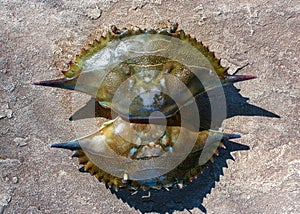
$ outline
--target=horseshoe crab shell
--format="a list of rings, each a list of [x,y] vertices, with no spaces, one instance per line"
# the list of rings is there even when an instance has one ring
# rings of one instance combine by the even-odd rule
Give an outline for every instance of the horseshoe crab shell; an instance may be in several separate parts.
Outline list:
[[[174,25],[168,28],[144,30],[139,28],[135,29],[124,29],[120,30],[113,26],[111,31],[85,48],[81,52],[69,66],[69,70],[63,72],[64,78],[56,80],[37,82],[34,84],[61,88],[80,91],[88,94],[96,98],[102,106],[110,108],[122,117],[130,119],[146,119],[154,112],[158,111],[163,113],[163,117],[168,117],[172,116],[188,103],[191,99],[204,92],[214,88],[223,85],[255,78],[254,76],[242,75],[232,75],[228,74],[227,69],[220,66],[220,59],[216,58],[213,52],[210,52],[206,46],[192,38],[182,30],[177,29],[178,25]]]
[[[161,29],[142,29],[133,27],[132,29],[118,29],[113,25],[111,31],[85,48],[81,52],[70,65],[68,70],[63,72],[64,76],[62,79],[37,82],[33,84],[55,87],[83,92],[96,98],[100,105],[117,113],[117,117],[103,124],[98,131],[88,136],[60,144],[53,144],[52,147],[72,150],[84,169],[106,184],[117,189],[122,187],[131,190],[154,188],[156,189],[167,188],[175,186],[181,188],[200,173],[218,151],[218,147],[223,145],[222,141],[240,137],[234,134],[225,134],[221,132],[208,129],[205,130],[184,125],[185,121],[194,120],[199,125],[198,114],[191,111],[187,119],[183,120],[182,113],[186,106],[191,106],[197,97],[206,92],[236,82],[255,78],[254,76],[242,75],[231,75],[220,64],[220,60],[200,42],[186,34],[175,25]],[[151,123],[151,118],[160,119],[170,119],[173,125]],[[178,111],[182,117],[178,117]],[[144,123],[145,119],[149,123]]]

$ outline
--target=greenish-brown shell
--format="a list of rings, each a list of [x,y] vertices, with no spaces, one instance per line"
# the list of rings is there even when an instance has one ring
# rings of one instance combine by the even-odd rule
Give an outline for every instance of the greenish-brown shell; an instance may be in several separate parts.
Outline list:
[[[94,175],[101,181],[116,189],[123,188],[131,190],[155,188],[156,189],[173,187],[174,186],[181,188],[203,171],[204,167],[213,159],[213,155],[218,153],[218,146],[225,146],[221,141],[238,136],[225,134],[219,132],[206,130],[199,132],[194,132],[184,128],[175,126],[167,127],[165,130],[156,125],[150,124],[132,124],[120,118],[115,119],[105,123],[96,133],[64,144],[58,144],[52,145],[53,147],[64,148],[75,150],[74,156],[79,158],[79,162],[83,165],[84,170],[89,172]],[[143,135],[144,139],[140,138],[137,133]],[[206,145],[205,154],[201,153]],[[134,128],[129,132],[130,126]],[[148,163],[153,160],[150,167]],[[159,132],[163,129],[163,135]],[[195,141],[195,143],[187,143]],[[185,154],[184,150],[188,151]]]
[[[228,74],[225,68],[220,65],[220,60],[215,58],[214,53],[209,51],[202,43],[199,43],[181,30],[177,30],[173,31],[164,29],[158,30],[125,29],[117,33],[111,32],[107,33],[105,37],[95,40],[93,44],[82,50],[81,54],[77,56],[74,62],[70,64],[70,68],[65,74],[67,78],[75,79],[80,76],[82,82],[87,82],[91,85],[93,81],[84,79],[86,70],[90,71],[94,69],[94,65],[90,67],[90,61],[105,61],[106,58],[99,60],[96,56],[109,54],[108,58],[115,58],[123,55],[127,55],[117,63],[108,63],[104,65],[105,69],[110,66],[112,67],[103,79],[100,87],[98,79],[96,83],[97,92],[93,87],[87,91],[85,87],[83,91],[77,81],[77,89],[96,96],[101,105],[111,108],[123,116],[133,119],[146,119],[152,112],[161,111],[167,117],[174,115],[178,110],[182,106],[192,97],[204,92],[205,90],[201,83],[197,77],[188,67],[174,58],[180,59],[194,56],[195,59],[190,59],[186,63],[193,64],[201,69],[202,74],[207,73],[202,79],[210,79],[209,75],[211,70],[219,75],[221,79],[225,78]],[[116,92],[120,93],[119,97],[123,97],[126,92],[128,103],[124,102],[113,105],[112,101],[113,97],[119,96]],[[150,106],[144,105],[141,88],[143,84],[145,97],[153,96],[153,100]],[[184,83],[186,87],[175,84],[175,80],[166,74],[169,74],[176,77],[180,83]],[[153,87],[157,87],[156,92],[149,95],[148,91]],[[190,46],[179,44],[173,45],[174,41],[179,42],[188,43]],[[173,51],[175,45],[183,47],[182,50]],[[116,56],[111,53],[116,53],[117,51],[124,52],[124,48],[126,53],[122,53]],[[174,97],[181,99],[174,102]],[[181,57],[178,52],[185,53]],[[138,92],[141,96],[135,97]],[[147,78],[151,83],[147,84]],[[191,47],[196,48],[193,52]],[[166,54],[169,58],[162,56]],[[144,50],[139,51],[143,46]],[[170,41],[170,37],[175,39]],[[116,45],[110,45],[114,43],[115,41]],[[119,89],[122,84],[122,90]],[[128,110],[129,105],[129,113],[127,116]],[[187,87],[189,91],[185,91]]]

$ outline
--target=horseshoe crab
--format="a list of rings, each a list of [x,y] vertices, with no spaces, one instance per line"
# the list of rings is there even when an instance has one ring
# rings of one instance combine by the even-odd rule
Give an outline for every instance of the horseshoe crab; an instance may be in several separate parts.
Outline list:
[[[207,128],[201,128],[198,109],[195,101],[199,95],[218,89],[222,90],[224,85],[255,78],[255,76],[241,75],[230,75],[225,68],[220,65],[220,60],[201,43],[187,34],[175,24],[167,28],[149,30],[136,27],[120,29],[112,25],[111,31],[83,49],[69,65],[69,69],[63,72],[64,76],[62,79],[42,81],[33,84],[55,87],[83,92],[96,98],[101,106],[112,111],[116,117],[111,116],[109,121],[103,124],[98,131],[88,136],[61,144],[55,144],[51,147],[68,149],[74,151],[85,171],[88,171],[109,186],[131,190],[154,188],[154,189],[167,188],[175,186],[182,187],[199,174],[218,151],[218,147],[224,145],[221,141],[241,137],[234,134],[227,134]],[[225,106],[224,99],[218,100],[214,103],[212,98],[211,105]],[[225,119],[226,110],[214,114],[218,118]]]

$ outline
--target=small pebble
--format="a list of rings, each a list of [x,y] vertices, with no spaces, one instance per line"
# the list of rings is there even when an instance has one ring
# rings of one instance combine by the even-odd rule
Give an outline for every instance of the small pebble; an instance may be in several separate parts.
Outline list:
[[[13,113],[11,109],[7,109],[6,112],[6,117],[10,119],[11,118],[12,118]]]
[[[87,16],[91,19],[94,20],[99,19],[101,17],[102,11],[102,10],[97,7],[93,8],[88,8],[86,11]]]
[[[222,15],[222,11],[217,11],[213,12],[213,15],[216,17]]]
[[[6,69],[2,69],[1,68],[0,73],[5,74],[7,73],[7,70]]]
[[[22,147],[27,145],[26,140],[27,142],[27,139],[19,137],[16,137],[14,140],[15,143],[17,143],[17,146]]]
[[[18,178],[17,177],[13,177],[12,180],[14,184],[18,183]]]

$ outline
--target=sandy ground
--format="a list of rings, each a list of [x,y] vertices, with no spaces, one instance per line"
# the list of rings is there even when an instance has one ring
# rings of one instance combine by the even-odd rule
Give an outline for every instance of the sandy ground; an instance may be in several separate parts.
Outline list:
[[[137,213],[141,212],[210,213],[300,213],[300,196],[299,123],[300,81],[299,73],[300,35],[300,1],[246,1],[242,0],[216,1],[171,1],[156,0],[148,1],[108,1],[26,0],[0,0],[0,158],[0,213]],[[92,176],[78,171],[79,166],[76,159],[70,159],[71,152],[51,149],[49,144],[64,142],[74,138],[76,134],[69,118],[74,112],[70,104],[72,96],[83,96],[78,94],[62,90],[33,86],[30,82],[54,78],[61,75],[59,71],[66,68],[68,63],[86,43],[113,24],[121,27],[130,24],[148,28],[157,26],[168,21],[178,22],[180,27],[210,47],[226,66],[231,66],[232,70],[247,63],[251,64],[240,73],[258,75],[258,79],[236,84],[242,96],[250,98],[249,103],[261,110],[255,112],[254,116],[232,116],[224,122],[223,127],[227,132],[241,134],[242,138],[228,144],[228,150],[222,150],[220,156],[212,166],[201,176],[185,189],[159,192],[154,191],[151,198],[141,198],[148,192],[143,192],[134,196],[122,191],[114,194]],[[267,117],[266,111],[279,115],[281,118]]]

